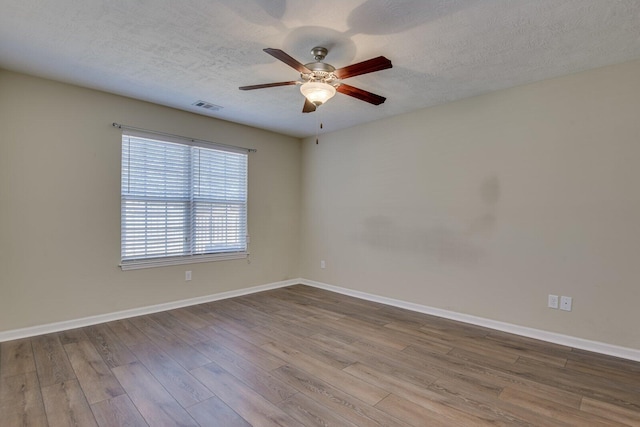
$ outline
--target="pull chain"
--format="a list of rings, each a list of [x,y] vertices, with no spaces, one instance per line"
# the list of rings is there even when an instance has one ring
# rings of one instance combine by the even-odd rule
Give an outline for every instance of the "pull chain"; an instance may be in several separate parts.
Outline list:
[[[319,132],[319,130],[323,129],[323,124],[324,123],[320,122],[318,127],[318,120],[319,116],[317,114],[316,117],[316,145],[318,145],[319,140],[318,136]]]

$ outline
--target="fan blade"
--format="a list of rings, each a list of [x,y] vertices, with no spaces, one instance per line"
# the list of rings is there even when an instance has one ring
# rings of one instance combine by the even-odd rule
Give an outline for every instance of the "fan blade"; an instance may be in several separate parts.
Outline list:
[[[262,50],[269,54],[300,72],[301,73],[311,73],[311,70],[283,51],[279,49],[266,48]]]
[[[316,111],[316,105],[311,102],[306,98],[305,97],[305,101],[304,106],[302,112],[304,113],[308,113]]]
[[[278,82],[274,83],[262,84],[246,86],[239,87],[240,90],[250,90],[266,88],[282,86],[290,85],[294,85],[298,83],[299,82],[293,81],[289,81],[287,82]]]
[[[334,73],[339,79],[343,79],[390,68],[392,68],[392,64],[391,61],[383,56],[378,57],[338,69]]]
[[[337,92],[347,95],[351,96],[358,99],[375,105],[379,105],[385,102],[386,98],[366,91],[346,84],[341,84],[336,88]]]

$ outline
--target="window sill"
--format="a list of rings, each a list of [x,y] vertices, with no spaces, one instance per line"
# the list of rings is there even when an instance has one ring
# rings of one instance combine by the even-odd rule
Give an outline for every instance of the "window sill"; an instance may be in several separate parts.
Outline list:
[[[238,252],[236,253],[228,253],[192,256],[186,257],[179,257],[163,258],[123,261],[121,262],[120,267],[123,271],[130,270],[177,265],[198,263],[216,261],[220,261],[240,259],[248,258],[249,252]]]

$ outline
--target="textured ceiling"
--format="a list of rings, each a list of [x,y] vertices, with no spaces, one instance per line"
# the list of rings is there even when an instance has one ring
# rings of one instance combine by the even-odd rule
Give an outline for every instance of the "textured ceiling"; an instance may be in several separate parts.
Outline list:
[[[264,0],[102,0],[3,0],[0,15],[0,67],[110,92],[299,137],[313,135],[320,120],[326,132],[491,91],[602,66],[640,58],[640,1],[636,0]],[[330,49],[326,61],[338,68],[384,54],[392,62],[394,68],[349,79],[346,83],[387,97],[387,102],[377,107],[339,93],[315,113],[301,114],[303,99],[296,85],[241,92],[239,86],[299,79],[296,71],[262,51],[266,47],[282,49],[304,64],[312,61],[310,51],[316,44]],[[225,107],[212,113],[190,105],[199,99]]]

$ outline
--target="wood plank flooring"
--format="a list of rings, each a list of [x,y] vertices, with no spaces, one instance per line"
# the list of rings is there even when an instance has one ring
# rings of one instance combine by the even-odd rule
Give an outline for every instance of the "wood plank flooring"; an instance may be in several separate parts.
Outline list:
[[[305,286],[299,285],[140,317],[0,344],[0,425],[5,426],[373,426],[479,426],[483,425],[550,426],[640,426],[640,363],[586,352],[361,300]]]

